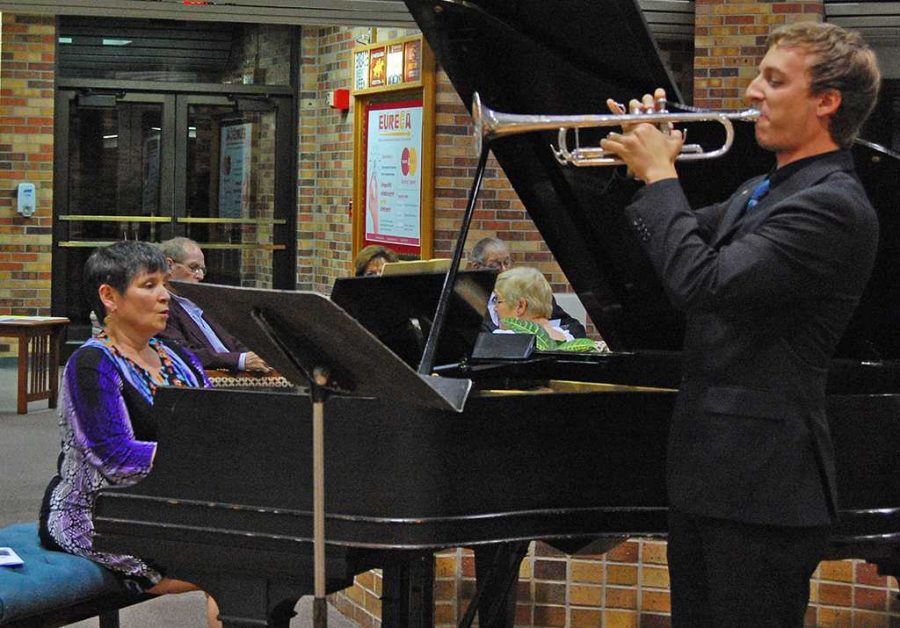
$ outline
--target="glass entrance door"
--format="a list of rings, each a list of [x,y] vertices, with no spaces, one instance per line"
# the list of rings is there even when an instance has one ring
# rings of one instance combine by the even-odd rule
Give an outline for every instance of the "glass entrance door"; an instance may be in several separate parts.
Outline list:
[[[278,259],[284,255],[287,248],[285,241],[288,219],[277,211],[277,112],[275,103],[269,100],[245,100],[222,97],[216,98],[192,96],[178,102],[178,117],[186,119],[187,135],[182,137],[185,167],[177,167],[176,202],[177,223],[187,237],[203,243],[208,272],[205,281],[224,284],[271,288],[276,284],[274,274]]]
[[[198,241],[206,254],[207,282],[256,287],[293,288],[295,245],[293,241],[293,199],[289,133],[290,97],[236,97],[232,95],[122,92],[97,93],[83,90],[58,91],[55,175],[55,207],[52,296],[54,313],[70,317],[69,343],[77,345],[90,334],[89,308],[80,287],[83,265],[93,249],[123,239],[156,242],[182,234]]]

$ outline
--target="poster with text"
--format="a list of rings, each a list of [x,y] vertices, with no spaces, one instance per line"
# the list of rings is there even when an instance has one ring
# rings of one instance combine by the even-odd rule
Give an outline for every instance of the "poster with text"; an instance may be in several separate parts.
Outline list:
[[[384,46],[370,50],[369,71],[369,87],[375,87],[385,86],[386,82],[386,52]]]
[[[147,215],[154,215],[159,212],[160,172],[160,136],[158,132],[144,140],[143,176],[142,193],[142,214]]]
[[[221,127],[220,139],[219,188],[219,216],[225,218],[239,218],[249,214],[250,168],[252,123]]]
[[[408,41],[404,45],[404,80],[408,82],[414,82],[420,80],[421,52],[421,40]]]
[[[421,167],[423,110],[421,101],[372,104],[367,113],[366,189],[365,236],[366,241],[413,247],[420,247],[421,219]]]
[[[367,51],[356,52],[354,56],[355,61],[354,70],[354,89],[359,90],[364,89],[368,87],[369,61],[369,52]]]
[[[387,84],[392,85],[401,83],[403,79],[403,43],[393,44],[388,47],[387,58]]]

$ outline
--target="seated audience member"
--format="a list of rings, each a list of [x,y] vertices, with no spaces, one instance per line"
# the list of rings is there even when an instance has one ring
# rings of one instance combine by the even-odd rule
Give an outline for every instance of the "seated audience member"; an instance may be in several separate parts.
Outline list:
[[[267,372],[271,370],[263,359],[248,349],[193,302],[176,294],[175,289],[169,288],[172,296],[168,321],[164,331],[159,334],[160,338],[186,347],[196,354],[206,369],[228,369],[234,371],[248,371]],[[159,248],[168,263],[169,279],[190,282],[200,282],[206,273],[204,254],[196,242],[185,237],[177,237],[160,243]]]
[[[360,250],[354,261],[354,276],[358,277],[369,276],[381,276],[385,263],[394,263],[400,260],[396,252],[386,247],[378,245],[369,245]]]
[[[504,241],[493,237],[485,237],[478,241],[472,249],[469,260],[470,268],[475,269],[482,269],[489,268],[502,272],[512,268],[512,258],[508,247]],[[559,326],[576,338],[587,338],[586,330],[580,321],[570,315],[559,305],[551,293],[552,303],[552,309],[549,319],[559,321]],[[495,310],[495,298],[493,294],[488,304],[488,315],[483,324],[484,331],[491,331],[500,327]]]
[[[57,473],[45,491],[38,529],[43,546],[88,558],[111,570],[129,590],[154,594],[179,593],[198,589],[189,582],[168,578],[154,566],[137,557],[93,550],[93,511],[99,489],[134,485],[150,473],[156,452],[155,427],[150,417],[155,395],[159,386],[200,387],[209,386],[201,364],[190,352],[153,337],[165,327],[171,298],[165,286],[167,267],[165,257],[151,244],[127,240],[93,252],[84,268],[84,288],[93,310],[100,316],[102,328],[97,337],[87,340],[68,360],[62,378],[59,407],[61,447]],[[215,604],[209,600],[208,625],[217,625]]]
[[[485,237],[478,241],[474,246],[471,252],[469,261],[471,269],[483,269],[488,268],[502,272],[512,267],[512,260],[510,252],[505,242],[497,238],[491,237]]]
[[[553,340],[560,341],[572,340],[574,336],[550,320],[552,292],[550,285],[539,270],[529,267],[517,267],[498,274],[494,289],[496,310],[499,320],[500,331],[509,329],[511,321],[521,320],[534,322],[541,326]]]

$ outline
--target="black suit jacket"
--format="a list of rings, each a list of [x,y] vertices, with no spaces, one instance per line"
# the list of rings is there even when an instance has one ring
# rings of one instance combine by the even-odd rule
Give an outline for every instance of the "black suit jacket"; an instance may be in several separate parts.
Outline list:
[[[675,178],[644,187],[626,213],[675,306],[685,311],[684,376],[672,421],[668,451],[668,488],[671,505],[689,513],[755,523],[797,526],[823,525],[832,521],[836,511],[833,451],[825,413],[825,384],[830,358],[862,293],[874,263],[878,233],[877,217],[854,173],[850,152],[837,150],[807,164],[770,191],[755,208],[742,215],[749,193],[763,177],[746,182],[727,202],[692,212]]]
[[[166,329],[158,335],[160,338],[188,348],[199,358],[204,368],[210,369],[223,368],[233,370],[237,370],[241,354],[250,351],[246,347],[204,312],[203,317],[229,351],[225,353],[217,353],[211,346],[200,328],[174,296],[169,302],[169,314]]]

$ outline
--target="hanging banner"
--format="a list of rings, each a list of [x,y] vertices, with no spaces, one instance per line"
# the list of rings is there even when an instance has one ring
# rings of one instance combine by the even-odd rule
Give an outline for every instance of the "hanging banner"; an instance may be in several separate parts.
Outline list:
[[[252,123],[247,123],[222,127],[220,135],[219,182],[219,216],[225,218],[240,218],[249,215],[250,171]]]
[[[423,109],[421,99],[395,102],[369,104],[367,111],[365,217],[365,241],[373,243],[393,244],[408,247],[421,247],[422,132],[423,126]]]

